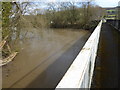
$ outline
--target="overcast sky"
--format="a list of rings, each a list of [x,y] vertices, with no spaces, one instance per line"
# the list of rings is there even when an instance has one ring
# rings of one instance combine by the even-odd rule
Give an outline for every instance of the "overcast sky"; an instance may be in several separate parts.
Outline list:
[[[118,3],[120,0],[93,0],[97,3],[96,4],[102,7],[114,7],[118,6]],[[11,1],[20,1],[27,2],[25,1],[36,2],[67,2],[71,1],[75,2],[79,2],[83,1],[81,2],[88,1],[90,0],[0,0],[1,1],[8,1],[6,2]]]
[[[97,3],[96,4],[102,7],[114,7],[118,6],[118,3],[120,0],[93,0]],[[57,2],[61,1],[59,2],[65,1],[63,2],[69,1],[73,1],[77,2],[84,1],[82,2],[86,1],[90,1],[88,0],[47,0],[46,1],[51,2],[55,2],[59,1]]]
[[[118,6],[118,3],[120,0],[95,0],[95,2],[99,5],[103,7],[113,7]]]

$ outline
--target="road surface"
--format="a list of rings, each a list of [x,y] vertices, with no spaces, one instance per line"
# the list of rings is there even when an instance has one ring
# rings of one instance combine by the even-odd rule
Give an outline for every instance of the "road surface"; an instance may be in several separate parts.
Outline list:
[[[97,57],[95,70],[93,83],[92,84],[92,88],[118,88],[119,84],[118,82],[120,79],[120,69],[119,71],[120,67],[119,68],[120,64],[120,52],[119,54],[120,48],[120,32],[118,31],[110,25],[106,23],[105,22],[102,26],[102,29],[100,37],[100,41],[98,51],[98,55]]]

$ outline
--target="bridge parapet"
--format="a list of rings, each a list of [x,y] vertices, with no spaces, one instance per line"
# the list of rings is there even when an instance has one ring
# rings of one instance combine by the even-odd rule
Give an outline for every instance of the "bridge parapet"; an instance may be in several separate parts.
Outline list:
[[[84,46],[74,61],[66,73],[63,77],[59,84],[57,85],[56,90],[59,90],[63,88],[77,88],[75,89],[82,88],[89,88],[91,87],[91,83],[94,69],[95,60],[97,53],[97,49],[99,41],[100,34],[102,22],[102,20],[101,20],[97,27],[95,29],[91,36],[89,38]]]

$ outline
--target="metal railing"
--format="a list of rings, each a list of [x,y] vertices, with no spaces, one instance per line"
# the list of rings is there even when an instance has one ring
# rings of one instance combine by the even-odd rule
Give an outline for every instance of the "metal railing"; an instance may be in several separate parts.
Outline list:
[[[102,22],[102,19],[90,37],[87,41],[86,43],[76,58],[66,73],[63,77],[59,84],[57,85],[56,90],[60,89],[61,88],[76,88],[78,90],[80,88],[89,88],[91,87],[91,83],[94,69],[95,60],[97,53],[97,49],[99,41],[100,34]]]

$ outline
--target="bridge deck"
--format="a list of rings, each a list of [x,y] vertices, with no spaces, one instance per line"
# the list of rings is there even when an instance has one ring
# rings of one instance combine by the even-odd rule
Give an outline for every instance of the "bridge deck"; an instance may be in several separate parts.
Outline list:
[[[118,51],[120,51],[120,33],[111,26],[105,23],[106,24],[103,24],[100,38],[100,42],[98,50],[98,54],[96,62],[97,66],[96,64],[94,79],[92,87],[95,88],[95,87],[100,88],[117,88],[118,86],[118,82],[120,74],[119,71],[120,61],[119,57],[120,55],[117,54],[119,54]]]

